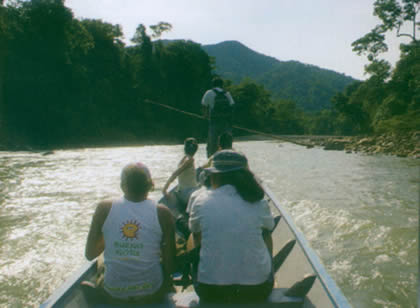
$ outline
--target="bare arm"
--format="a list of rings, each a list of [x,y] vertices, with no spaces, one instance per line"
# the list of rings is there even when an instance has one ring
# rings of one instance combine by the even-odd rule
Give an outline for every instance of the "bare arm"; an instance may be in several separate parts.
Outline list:
[[[194,158],[190,157],[186,157],[188,158],[175,170],[167,181],[162,190],[165,196],[167,194],[167,190],[169,186],[184,170],[192,165],[194,161]]]
[[[209,168],[211,165],[213,158],[213,156],[211,156],[206,163],[201,166],[201,168]]]
[[[207,106],[202,106],[202,113],[204,118],[207,119],[208,119],[209,115],[209,107]]]
[[[263,238],[271,257],[273,254],[273,243],[271,233],[269,230],[263,229],[263,230],[262,234]]]
[[[201,232],[194,232],[193,235],[194,247],[199,247],[201,244]]]
[[[108,201],[105,201],[98,204],[94,214],[92,220],[89,232],[85,249],[85,255],[88,260],[92,260],[98,256],[103,252],[105,247],[103,235],[102,230],[103,225],[108,215],[112,205],[112,202]]]
[[[166,206],[159,204],[158,207],[158,216],[160,225],[163,233],[161,245],[161,250],[162,262],[164,275],[164,279],[166,282],[170,282],[169,276],[174,272],[175,268],[175,256],[176,252],[175,239],[175,226],[174,222],[173,217],[170,211]]]
[[[212,90],[208,90],[204,95],[201,102],[202,108],[202,113],[204,117],[204,118],[208,119],[209,117],[209,112],[210,114],[209,107],[210,103],[213,99],[215,95],[214,91]]]

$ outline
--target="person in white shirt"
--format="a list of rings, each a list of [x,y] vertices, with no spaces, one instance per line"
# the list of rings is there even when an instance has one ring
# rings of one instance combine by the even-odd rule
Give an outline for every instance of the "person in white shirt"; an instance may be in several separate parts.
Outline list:
[[[145,303],[161,300],[168,290],[172,282],[170,276],[174,270],[175,254],[175,229],[172,215],[168,208],[148,198],[148,193],[153,186],[153,182],[148,168],[143,163],[133,163],[124,167],[121,174],[121,186],[124,196],[120,199],[109,201],[103,201],[98,204],[93,217],[86,244],[85,255],[88,260],[92,260],[103,253],[105,269],[103,285],[97,286],[96,290],[107,302],[112,300]],[[89,287],[96,287],[91,285],[81,283]]]
[[[264,191],[248,168],[247,158],[242,154],[231,150],[223,150],[214,155],[211,167],[205,170],[210,173],[210,177],[212,189],[204,190],[192,200],[189,227],[193,235],[194,242],[196,247],[201,246],[195,289],[201,300],[208,302],[246,302],[263,300],[269,296],[273,287],[272,258],[272,240],[270,231],[274,226],[274,220],[267,202],[264,198]]]
[[[233,107],[235,103],[230,93],[223,89],[223,80],[217,77],[213,79],[213,88],[206,91],[202,99],[203,112],[205,116],[209,121],[207,148],[207,156],[208,158],[214,154],[217,150],[218,144],[218,137],[225,132],[233,133],[232,132]]]

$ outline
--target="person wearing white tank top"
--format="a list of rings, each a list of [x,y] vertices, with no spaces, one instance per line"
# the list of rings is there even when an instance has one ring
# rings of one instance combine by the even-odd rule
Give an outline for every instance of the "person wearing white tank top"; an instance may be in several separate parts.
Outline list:
[[[167,207],[147,198],[149,192],[153,185],[150,173],[146,166],[140,163],[126,165],[121,172],[121,187],[125,197],[117,200],[99,202],[93,217],[86,245],[85,255],[88,260],[92,260],[103,253],[105,269],[103,286],[104,296],[112,299],[145,302],[155,301],[162,299],[171,283],[170,276],[174,269],[175,247],[174,223],[172,215]]]
[[[164,197],[171,198],[171,196],[167,190],[172,182],[178,177],[178,185],[175,192],[175,196],[181,203],[183,208],[179,209],[182,212],[184,212],[188,202],[190,196],[194,191],[198,189],[198,184],[196,178],[196,173],[194,160],[194,156],[198,149],[198,144],[196,138],[187,138],[184,142],[184,156],[179,163],[177,169],[175,170],[167,181],[162,190]]]

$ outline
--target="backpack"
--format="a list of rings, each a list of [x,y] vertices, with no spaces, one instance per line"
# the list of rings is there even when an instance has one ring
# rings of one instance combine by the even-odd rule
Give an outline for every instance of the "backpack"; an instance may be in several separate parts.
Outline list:
[[[217,118],[218,119],[224,119],[229,120],[232,118],[233,112],[233,108],[224,90],[220,91],[215,89],[213,89],[213,91],[216,95],[214,99],[214,103],[213,107],[210,112],[210,118],[213,119]]]

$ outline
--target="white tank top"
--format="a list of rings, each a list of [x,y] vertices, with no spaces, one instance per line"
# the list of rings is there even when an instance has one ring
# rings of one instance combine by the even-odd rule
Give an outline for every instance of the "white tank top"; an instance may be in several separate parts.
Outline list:
[[[110,295],[116,298],[126,298],[151,294],[157,291],[160,287],[163,281],[163,275],[160,260],[160,247],[162,236],[162,231],[159,222],[157,212],[157,206],[155,202],[151,200],[147,200],[137,203],[122,199],[113,202],[111,209],[104,223],[102,230],[105,242],[104,261],[105,265],[104,288]]]
[[[196,176],[195,165],[193,160],[193,163],[181,173],[178,176],[178,190],[180,190],[192,188],[197,186]]]

